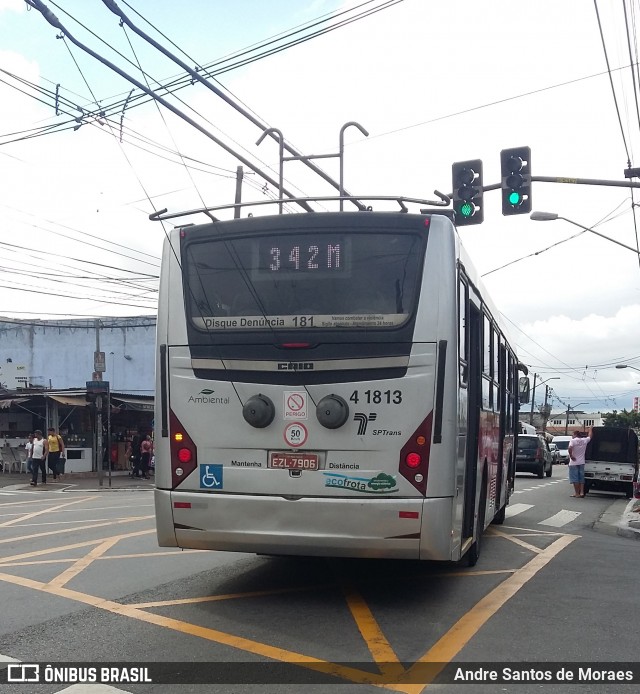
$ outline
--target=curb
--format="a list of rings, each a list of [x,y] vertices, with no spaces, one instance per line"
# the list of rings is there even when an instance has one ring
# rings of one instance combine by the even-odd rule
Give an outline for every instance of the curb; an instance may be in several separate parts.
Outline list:
[[[619,524],[618,530],[618,534],[627,537],[631,537],[637,540],[640,540],[640,499],[634,498],[629,500],[624,511],[622,519]]]
[[[136,487],[112,487],[104,486],[106,487],[90,488],[83,488],[79,487],[75,488],[66,488],[59,491],[64,493],[94,493],[117,492],[129,492],[152,491],[156,488],[154,486]]]
[[[594,530],[606,534],[624,537],[632,539],[640,540],[640,499],[630,499],[622,498],[614,501],[593,525]]]
[[[41,483],[37,488],[32,487],[28,482],[20,482],[3,486],[0,486],[0,492],[34,491],[39,490],[60,493],[91,493],[114,492],[152,491],[156,488],[154,483],[142,485],[138,484],[119,485],[109,486],[106,479],[103,486],[99,486],[96,479],[95,485],[87,486],[69,481],[55,482],[48,483],[45,488]]]

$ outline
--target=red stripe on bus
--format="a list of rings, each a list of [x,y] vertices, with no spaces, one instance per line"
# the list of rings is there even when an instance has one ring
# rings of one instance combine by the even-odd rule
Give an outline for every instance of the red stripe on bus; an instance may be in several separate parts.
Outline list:
[[[418,519],[419,517],[419,512],[400,511],[399,513],[399,517],[402,518],[407,518]]]
[[[191,508],[191,502],[174,502],[174,508]]]

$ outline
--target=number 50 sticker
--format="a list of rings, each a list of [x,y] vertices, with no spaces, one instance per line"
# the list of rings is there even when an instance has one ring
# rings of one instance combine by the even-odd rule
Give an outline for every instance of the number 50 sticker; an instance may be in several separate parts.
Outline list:
[[[284,430],[284,439],[287,444],[292,447],[300,447],[307,441],[308,434],[306,427],[297,421],[286,426]]]

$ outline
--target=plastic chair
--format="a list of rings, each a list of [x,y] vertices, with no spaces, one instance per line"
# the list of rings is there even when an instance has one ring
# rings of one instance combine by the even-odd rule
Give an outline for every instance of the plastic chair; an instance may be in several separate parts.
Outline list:
[[[0,462],[2,465],[2,470],[3,474],[7,472],[11,473],[15,464],[15,461],[7,459],[3,456],[2,452],[0,452]]]
[[[18,458],[16,462],[17,467],[19,472],[22,473],[22,472],[27,473],[27,457],[25,451],[21,450],[17,452]]]

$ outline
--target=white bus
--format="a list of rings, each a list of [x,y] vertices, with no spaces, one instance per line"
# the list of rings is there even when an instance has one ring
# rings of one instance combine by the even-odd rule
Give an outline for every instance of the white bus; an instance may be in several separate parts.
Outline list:
[[[169,232],[163,251],[158,317],[155,435],[157,533],[160,546],[273,554],[395,558],[456,561],[466,555],[471,566],[477,560],[483,531],[490,522],[502,523],[514,480],[514,440],[518,432],[518,362],[451,220],[444,214],[358,211],[287,214],[241,218],[180,227]]]

